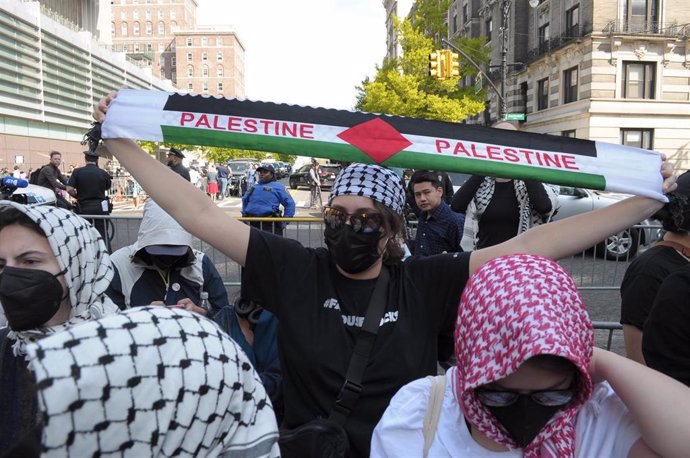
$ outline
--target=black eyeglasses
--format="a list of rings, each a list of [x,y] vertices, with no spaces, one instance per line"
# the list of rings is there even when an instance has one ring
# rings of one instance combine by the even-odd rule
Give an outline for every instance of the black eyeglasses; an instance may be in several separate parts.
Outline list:
[[[382,224],[382,215],[378,212],[371,212],[364,210],[359,210],[354,213],[347,213],[340,208],[328,206],[324,206],[323,213],[324,222],[332,229],[339,229],[345,225],[349,219],[353,230],[357,233],[370,233],[379,231]]]
[[[577,393],[573,388],[562,390],[550,390],[534,391],[527,393],[522,393],[511,391],[500,391],[484,389],[476,389],[475,393],[479,402],[488,407],[506,407],[515,404],[520,397],[528,397],[538,405],[550,407],[563,406],[571,402]]]

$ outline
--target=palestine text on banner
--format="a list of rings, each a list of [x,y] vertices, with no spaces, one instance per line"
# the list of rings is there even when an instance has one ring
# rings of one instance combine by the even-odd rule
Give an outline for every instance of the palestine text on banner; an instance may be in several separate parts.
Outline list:
[[[128,138],[195,145],[220,146],[319,157],[348,162],[378,163],[386,166],[458,172],[523,179],[533,179],[545,182],[642,195],[662,200],[660,167],[661,159],[657,153],[641,149],[574,138],[497,129],[413,118],[231,99],[140,90],[120,90],[110,108],[102,129],[103,138]]]

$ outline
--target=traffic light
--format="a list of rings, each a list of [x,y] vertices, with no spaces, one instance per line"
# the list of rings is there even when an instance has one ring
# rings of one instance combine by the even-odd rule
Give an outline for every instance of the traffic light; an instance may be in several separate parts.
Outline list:
[[[443,78],[442,57],[442,51],[435,51],[429,54],[429,76],[436,78]]]
[[[458,77],[460,76],[459,66],[459,54],[455,53],[450,50],[444,50],[446,59],[446,67],[447,71],[445,76],[449,78]]]

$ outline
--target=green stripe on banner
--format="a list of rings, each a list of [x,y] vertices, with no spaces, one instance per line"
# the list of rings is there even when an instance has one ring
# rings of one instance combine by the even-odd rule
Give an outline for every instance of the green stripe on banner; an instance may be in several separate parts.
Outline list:
[[[318,157],[326,157],[332,160],[351,162],[374,163],[370,157],[354,146],[346,144],[242,133],[187,128],[174,126],[161,126],[165,142],[226,147]],[[509,178],[532,179],[543,182],[582,187],[591,189],[606,190],[606,178],[600,175],[532,167],[523,165],[473,159],[421,153],[413,151],[401,151],[387,160],[382,165],[412,169],[439,170]]]
[[[441,170],[451,172],[458,172],[488,176],[534,180],[549,183],[555,183],[567,186],[585,187],[589,189],[606,190],[606,177],[601,175],[533,167],[525,165],[488,161],[458,157],[436,156],[410,151],[402,151],[386,161],[382,165],[405,168],[431,170]]]

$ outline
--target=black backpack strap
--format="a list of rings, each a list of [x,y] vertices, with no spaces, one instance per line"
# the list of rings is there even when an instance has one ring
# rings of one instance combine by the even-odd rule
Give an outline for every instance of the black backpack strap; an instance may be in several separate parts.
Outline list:
[[[329,415],[329,420],[333,421],[342,426],[351,412],[362,391],[362,380],[369,358],[371,354],[385,309],[390,275],[387,267],[383,265],[368,305],[367,311],[361,328],[357,336],[354,348],[346,374],[344,382],[337,397],[334,405]]]

